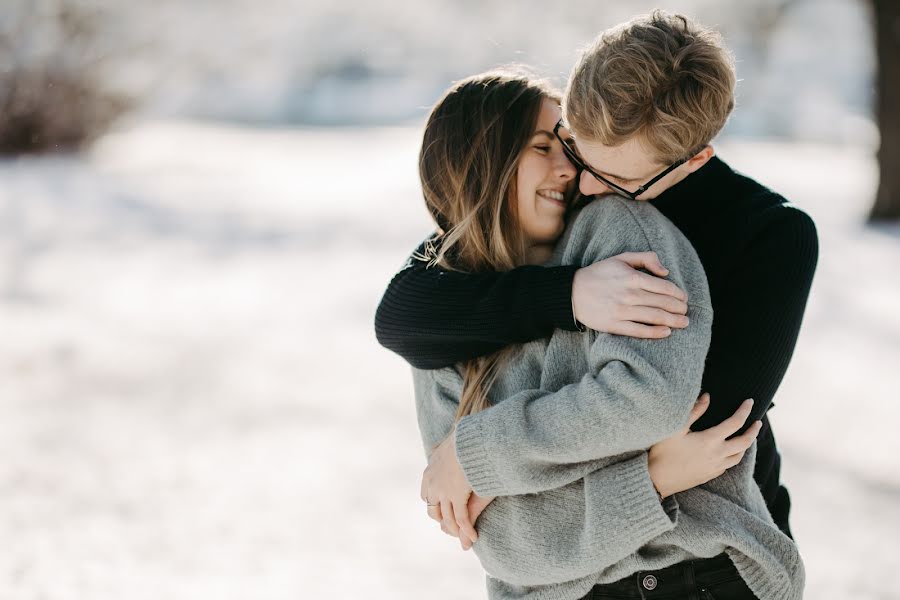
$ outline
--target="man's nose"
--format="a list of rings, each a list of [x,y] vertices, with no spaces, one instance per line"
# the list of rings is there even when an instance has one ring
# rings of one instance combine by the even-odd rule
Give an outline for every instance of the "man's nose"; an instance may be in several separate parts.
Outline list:
[[[587,196],[601,194],[609,192],[610,188],[598,180],[587,171],[582,171],[579,181],[579,187],[581,194]]]

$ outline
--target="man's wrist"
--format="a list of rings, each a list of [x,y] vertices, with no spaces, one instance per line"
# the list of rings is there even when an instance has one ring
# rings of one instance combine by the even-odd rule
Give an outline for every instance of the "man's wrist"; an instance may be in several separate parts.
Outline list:
[[[665,498],[658,488],[657,489],[654,483],[654,489],[657,495],[659,502],[662,504]]]
[[[663,494],[657,481],[657,478],[653,476],[658,474],[658,468],[654,468],[655,466],[651,457],[648,452],[648,474],[653,488],[657,495],[661,503],[669,494]],[[651,451],[652,454],[652,448]]]
[[[528,292],[533,295],[534,315],[541,320],[546,322],[552,329],[562,329],[568,331],[578,331],[574,315],[573,292],[575,274],[579,269],[579,265],[562,265],[554,267],[535,267],[540,270],[538,282],[528,288]]]
[[[586,326],[577,319],[575,315],[574,300],[574,295],[572,301],[572,318],[576,329],[581,332],[585,332],[587,330]]]

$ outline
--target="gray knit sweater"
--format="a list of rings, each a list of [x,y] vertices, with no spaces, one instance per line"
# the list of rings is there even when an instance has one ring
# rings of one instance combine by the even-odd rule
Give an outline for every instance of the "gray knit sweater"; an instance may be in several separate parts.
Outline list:
[[[609,197],[591,202],[572,219],[548,264],[588,264],[627,251],[655,251],[670,270],[669,278],[688,293],[690,326],[663,340],[643,340],[594,332],[555,331],[551,337],[522,345],[489,392],[492,407],[461,419],[456,430],[457,454],[469,482],[480,496],[497,496],[477,521],[479,539],[473,547],[488,575],[487,584],[489,599],[569,600],[583,597],[594,584],[613,582],[641,570],[659,569],[689,559],[711,557],[726,551],[755,595],[762,600],[801,599],[805,572],[795,544],[775,527],[753,477],[755,446],[748,451],[741,463],[713,481],[659,502],[648,473],[646,448],[684,428],[698,395],[713,317],[705,275],[693,248],[673,224],[649,204]],[[463,381],[455,368],[435,370],[413,370],[418,420],[426,452],[445,438],[453,426]]]

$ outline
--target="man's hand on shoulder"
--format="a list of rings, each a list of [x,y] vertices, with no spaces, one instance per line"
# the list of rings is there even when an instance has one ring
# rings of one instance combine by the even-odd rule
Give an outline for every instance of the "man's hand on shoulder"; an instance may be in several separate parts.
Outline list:
[[[673,328],[683,328],[688,325],[687,312],[687,294],[673,283],[663,278],[669,273],[654,252],[620,254],[579,269],[575,275],[572,288],[573,313],[576,320],[592,330],[630,337],[656,339],[667,337]],[[642,272],[637,269],[644,269],[650,274]]]

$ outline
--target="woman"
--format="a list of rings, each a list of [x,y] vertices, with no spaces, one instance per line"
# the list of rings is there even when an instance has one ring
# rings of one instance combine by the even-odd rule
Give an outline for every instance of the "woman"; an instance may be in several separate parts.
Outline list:
[[[472,271],[509,269],[522,264],[587,264],[626,251],[656,251],[670,268],[672,280],[688,292],[691,326],[660,341],[646,341],[600,334],[557,331],[551,338],[509,348],[452,369],[414,372],[419,425],[427,451],[452,432],[473,487],[497,496],[478,520],[480,534],[474,548],[487,572],[490,598],[630,597],[628,578],[638,572],[644,592],[674,592],[690,598],[713,589],[718,598],[800,598],[804,575],[796,547],[772,522],[752,475],[755,428],[735,440],[724,440],[744,422],[740,414],[705,434],[713,450],[698,454],[686,426],[704,410],[696,404],[712,318],[703,270],[688,241],[651,206],[612,198],[594,202],[578,210],[567,230],[565,221],[575,175],[552,131],[559,118],[559,97],[543,85],[521,76],[495,72],[472,77],[457,84],[434,108],[427,124],[420,159],[420,172],[426,203],[441,231],[425,258],[448,268]],[[428,508],[433,517],[447,517],[454,508],[446,503]],[[485,452],[492,444],[503,452]]]

